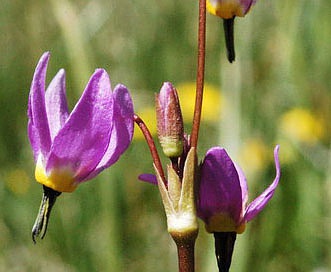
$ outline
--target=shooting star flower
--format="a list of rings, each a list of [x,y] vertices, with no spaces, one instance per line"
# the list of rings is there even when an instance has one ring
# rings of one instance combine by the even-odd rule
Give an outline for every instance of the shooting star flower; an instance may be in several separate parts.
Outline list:
[[[223,148],[217,147],[211,148],[207,153],[201,166],[201,176],[198,201],[197,202],[197,212],[199,217],[205,222],[206,230],[211,233],[214,233],[215,238],[216,254],[220,271],[228,271],[230,266],[233,249],[237,233],[239,234],[245,231],[245,224],[255,218],[264,208],[273,196],[280,179],[280,167],[278,155],[279,146],[275,146],[274,155],[276,170],[276,177],[270,186],[259,196],[246,207],[248,198],[248,191],[246,179],[242,171],[231,159]]]
[[[124,151],[128,148],[133,136],[133,104],[128,90],[124,85],[118,84],[112,93],[109,76],[104,69],[97,69],[91,77],[80,99],[71,113],[69,113],[66,99],[65,84],[65,73],[62,68],[53,79],[45,92],[45,82],[47,67],[50,55],[49,53],[44,53],[39,61],[34,74],[29,95],[28,110],[28,134],[36,164],[35,177],[37,181],[43,185],[44,193],[38,216],[32,230],[32,237],[34,242],[41,232],[41,239],[46,233],[47,225],[51,209],[57,197],[63,192],[72,192],[81,183],[89,180],[116,162]]]

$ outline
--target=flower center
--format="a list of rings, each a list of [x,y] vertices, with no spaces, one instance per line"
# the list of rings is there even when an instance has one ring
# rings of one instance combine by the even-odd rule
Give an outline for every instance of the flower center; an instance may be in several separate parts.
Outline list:
[[[236,232],[239,234],[243,233],[245,229],[245,223],[243,223],[238,226],[236,222],[227,214],[223,213],[219,213],[210,217],[207,224],[206,225],[206,230],[211,233],[214,232]]]
[[[38,160],[35,171],[35,177],[37,181],[38,182],[56,191],[61,192],[73,192],[76,188],[78,184],[73,176],[73,173],[69,168],[53,169],[49,175],[47,175],[43,166],[41,162],[42,161],[38,159]]]
[[[216,15],[222,18],[227,19],[233,18],[235,16],[243,17],[245,15],[244,12],[243,8],[240,4],[239,1],[228,0],[218,1],[213,0],[209,0],[208,2],[207,0],[207,8],[210,13],[214,15]]]

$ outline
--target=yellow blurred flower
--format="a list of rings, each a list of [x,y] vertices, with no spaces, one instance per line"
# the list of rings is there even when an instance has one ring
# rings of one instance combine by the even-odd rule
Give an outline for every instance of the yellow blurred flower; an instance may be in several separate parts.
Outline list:
[[[285,137],[280,137],[277,141],[277,142],[281,147],[280,160],[282,164],[290,164],[298,160],[298,150],[289,140],[284,138]]]
[[[205,83],[204,88],[204,92],[202,114],[202,121],[209,122],[216,122],[220,120],[221,114],[221,106],[223,102],[223,98],[221,97],[220,90],[215,86],[211,84]],[[195,98],[196,82],[187,82],[176,85],[179,96],[183,118],[185,123],[192,122],[195,102]]]
[[[156,117],[155,108],[153,107],[147,107],[137,112],[137,115],[142,118],[142,119],[146,124],[146,125],[150,131],[150,132],[154,137],[157,133],[157,128]],[[134,138],[132,139],[139,140],[144,140],[144,136],[139,128],[138,129],[137,125],[134,131]]]
[[[221,115],[221,106],[223,102],[223,99],[218,88],[211,84],[206,83],[204,86],[203,109],[202,110],[202,122],[219,122]],[[195,98],[196,82],[184,82],[186,83],[181,83],[175,86],[178,92],[182,114],[185,123],[190,123],[193,119],[193,114],[195,102]],[[155,112],[154,103],[152,107],[147,107],[137,111],[138,116],[142,118],[151,132],[152,136],[156,136],[157,132],[156,116]],[[134,139],[143,141],[144,137],[140,129],[136,127],[134,134]]]
[[[240,150],[240,156],[239,158],[240,164],[245,171],[244,171],[247,175],[251,175],[262,170],[266,167],[269,158],[271,162],[272,158],[273,157],[269,157],[270,153],[269,150],[261,138],[251,138],[244,143]]]
[[[13,169],[5,174],[5,178],[6,186],[14,193],[20,195],[27,193],[29,189],[31,184],[29,178],[27,174],[24,170],[18,169]]]
[[[310,144],[312,144],[323,138],[325,134],[325,125],[322,120],[315,115],[307,109],[299,108],[293,108],[287,112],[281,117],[280,124],[280,129],[282,133],[291,139],[295,141]]]

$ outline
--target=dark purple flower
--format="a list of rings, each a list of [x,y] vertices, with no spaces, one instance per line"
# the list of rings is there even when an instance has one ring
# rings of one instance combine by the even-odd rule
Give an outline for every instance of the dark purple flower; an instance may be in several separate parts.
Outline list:
[[[206,230],[214,234],[215,244],[215,253],[217,258],[217,262],[220,272],[228,272],[231,264],[232,255],[237,233],[242,233],[245,229],[245,224],[252,219],[259,213],[260,213],[272,197],[280,179],[280,167],[278,155],[279,147],[277,145],[274,151],[274,156],[276,168],[276,176],[272,184],[259,196],[246,207],[248,196],[248,191],[246,179],[242,171],[231,159],[223,148],[217,147],[211,148],[207,153],[201,166],[201,175],[198,199],[197,204],[197,215],[205,222]]]
[[[273,196],[275,190],[278,184],[280,177],[280,167],[278,155],[279,146],[275,146],[274,155],[276,170],[276,176],[272,184],[259,196],[246,207],[248,198],[248,192],[246,179],[242,171],[231,159],[223,148],[217,147],[211,148],[207,153],[201,167],[201,176],[198,202],[197,207],[198,216],[204,221],[208,232],[231,232],[242,233],[245,228],[245,224],[251,220],[260,213]]]
[[[133,121],[133,104],[128,90],[125,86],[120,84],[112,91],[108,73],[102,69],[97,69],[91,77],[81,97],[71,113],[68,110],[65,91],[65,72],[61,69],[53,79],[45,92],[45,82],[47,67],[50,55],[49,53],[44,53],[38,63],[32,81],[28,105],[28,134],[36,163],[35,179],[41,184],[58,192],[72,192],[80,183],[91,179],[103,170],[116,162],[129,145],[132,139],[134,126]]]

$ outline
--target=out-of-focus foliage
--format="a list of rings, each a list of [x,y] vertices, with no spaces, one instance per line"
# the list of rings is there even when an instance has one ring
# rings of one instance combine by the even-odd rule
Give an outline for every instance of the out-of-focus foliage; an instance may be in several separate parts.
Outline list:
[[[139,173],[153,171],[146,143],[137,139],[118,163],[95,179],[81,186],[72,194],[62,194],[56,203],[45,239],[33,246],[30,233],[41,199],[42,189],[34,180],[34,164],[26,133],[26,116],[28,93],[35,66],[43,51],[51,51],[52,55],[48,73],[49,79],[54,76],[58,67],[66,68],[69,104],[73,106],[95,68],[103,67],[109,72],[114,85],[122,81],[132,92],[137,112],[142,112],[154,106],[154,93],[158,91],[164,81],[171,81],[179,90],[181,98],[186,101],[180,87],[194,82],[196,73],[197,2],[180,1],[70,0],[1,0],[0,5],[0,159],[0,270],[8,271],[175,271],[177,267],[175,246],[166,231],[165,217],[157,188],[137,181]],[[206,82],[219,89],[220,108],[215,108],[215,118],[209,118],[216,101],[205,100],[206,119],[201,126],[199,150],[200,160],[208,147],[223,144],[248,175],[248,184],[251,196],[257,196],[274,176],[272,160],[272,148],[279,142],[282,170],[282,179],[273,199],[267,207],[237,240],[231,271],[329,271],[331,267],[331,160],[330,142],[331,96],[331,19],[331,2],[326,0],[312,1],[273,1],[259,1],[246,17],[236,20],[235,31],[237,59],[231,66],[226,59],[221,21],[216,17],[208,15]],[[197,271],[217,271],[211,235],[206,234],[202,224],[196,250]],[[155,123],[146,113],[146,124]],[[190,130],[189,120],[185,120],[188,134]]]

